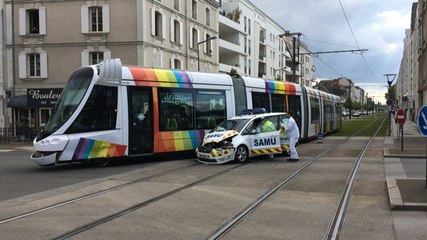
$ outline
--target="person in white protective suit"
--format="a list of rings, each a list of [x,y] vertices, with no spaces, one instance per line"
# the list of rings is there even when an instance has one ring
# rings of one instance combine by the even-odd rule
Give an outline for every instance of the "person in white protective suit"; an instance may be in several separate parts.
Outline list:
[[[285,126],[284,127],[287,132],[288,138],[289,136],[290,146],[290,155],[291,155],[288,161],[293,162],[295,162],[299,160],[299,157],[295,146],[298,141],[299,137],[299,130],[298,126],[295,121],[293,117],[292,118],[293,114],[292,112],[288,112],[287,115],[289,118],[287,125]]]

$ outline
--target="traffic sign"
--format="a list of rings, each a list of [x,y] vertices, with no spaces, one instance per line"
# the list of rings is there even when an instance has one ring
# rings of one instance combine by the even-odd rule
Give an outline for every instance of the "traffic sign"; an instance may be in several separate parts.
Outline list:
[[[426,137],[427,137],[427,105],[424,105],[420,110],[418,116],[418,124],[420,133]]]
[[[399,109],[397,112],[396,119],[399,124],[400,125],[404,125],[405,121],[406,121],[405,114],[404,110],[403,109]]]
[[[387,99],[386,102],[387,105],[390,106],[393,104],[393,100],[391,99]]]

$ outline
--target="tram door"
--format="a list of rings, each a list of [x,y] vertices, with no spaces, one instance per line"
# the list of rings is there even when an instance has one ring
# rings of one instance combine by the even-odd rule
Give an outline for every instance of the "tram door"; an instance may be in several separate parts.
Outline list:
[[[142,154],[152,153],[153,151],[154,140],[153,125],[153,118],[152,93],[151,88],[130,87],[128,92],[129,114],[129,155]]]
[[[293,113],[293,117],[300,129],[300,132],[302,128],[301,124],[302,120],[301,103],[301,97],[296,95],[288,95],[288,101],[289,111],[292,111]]]

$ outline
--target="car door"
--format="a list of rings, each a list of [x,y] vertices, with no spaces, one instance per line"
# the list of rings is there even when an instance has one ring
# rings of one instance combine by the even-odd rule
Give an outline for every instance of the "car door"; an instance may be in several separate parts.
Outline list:
[[[278,153],[280,148],[280,129],[278,126],[278,116],[269,116],[259,119],[261,120],[253,120],[259,122],[256,126],[257,131],[250,134],[251,143],[250,150],[252,155],[257,155],[273,153]]]

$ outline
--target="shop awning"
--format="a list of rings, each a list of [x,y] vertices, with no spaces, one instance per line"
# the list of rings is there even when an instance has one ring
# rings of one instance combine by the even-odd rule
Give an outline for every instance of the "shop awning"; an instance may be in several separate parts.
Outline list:
[[[26,108],[27,106],[27,95],[22,95],[20,96],[16,96],[14,97],[8,102],[7,107],[16,108]]]

